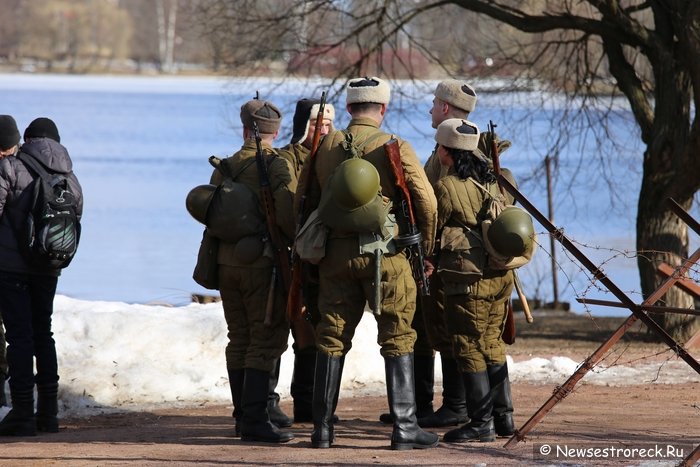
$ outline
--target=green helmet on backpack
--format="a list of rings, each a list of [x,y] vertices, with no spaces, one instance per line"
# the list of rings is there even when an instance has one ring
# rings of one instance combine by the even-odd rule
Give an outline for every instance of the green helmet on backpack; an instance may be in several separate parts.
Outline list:
[[[204,185],[200,185],[192,189],[188,194],[186,198],[186,209],[194,219],[203,224],[206,224],[207,220],[207,213],[214,196],[216,189],[215,185],[208,184]]]
[[[499,254],[509,257],[516,257],[521,256],[531,249],[534,235],[535,234],[532,220],[529,214],[521,208],[511,206],[505,209],[491,224],[488,230],[488,239],[495,251]]]
[[[334,171],[330,187],[333,199],[336,204],[342,208],[351,211],[366,205],[375,199],[380,189],[380,177],[378,172],[374,166],[369,162],[361,158],[351,158],[341,163]]]

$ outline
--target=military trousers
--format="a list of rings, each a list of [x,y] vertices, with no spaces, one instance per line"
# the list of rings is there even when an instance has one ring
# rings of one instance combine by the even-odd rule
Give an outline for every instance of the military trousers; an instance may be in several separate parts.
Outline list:
[[[425,297],[420,297],[417,301],[417,310],[413,325],[416,330],[418,335],[415,347],[415,354],[428,356],[437,351],[446,356],[453,357],[453,351],[451,337],[450,333],[448,329],[444,307],[444,291],[439,275],[436,273],[430,276],[430,295]]]
[[[251,368],[269,372],[273,370],[277,359],[283,354],[287,347],[289,328],[285,315],[286,305],[286,297],[280,276],[277,280],[274,297],[274,307],[272,312],[270,325],[264,325],[267,304],[272,275],[272,266],[260,268],[238,267],[219,265],[219,285],[228,332],[228,343],[225,350],[227,370],[237,370],[245,368]]]
[[[317,345],[319,350],[332,357],[343,357],[350,350],[355,330],[364,314],[366,304],[374,308],[374,290],[375,256],[367,254],[359,255],[358,237],[331,238],[326,245],[326,256],[319,265],[320,282],[319,287],[319,307],[320,321],[316,329]],[[381,314],[376,318],[378,329],[378,341],[383,357],[396,357],[413,352],[416,334],[411,325],[414,317],[416,304],[416,285],[411,273],[409,262],[403,253],[383,256],[381,260]]]
[[[506,317],[507,303],[513,288],[513,279],[510,271],[499,271],[497,272],[485,273],[485,277],[471,286],[469,293],[455,294],[446,294],[445,299],[446,321],[451,334],[454,355],[461,373],[472,373],[487,371],[487,365],[502,364],[506,361],[506,346],[502,338]]]

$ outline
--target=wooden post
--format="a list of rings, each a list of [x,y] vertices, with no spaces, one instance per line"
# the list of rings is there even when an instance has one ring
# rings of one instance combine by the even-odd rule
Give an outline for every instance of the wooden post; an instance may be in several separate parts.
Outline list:
[[[552,274],[553,300],[552,309],[559,309],[558,292],[557,265],[556,256],[556,242],[554,236],[550,236],[550,250]],[[547,194],[548,216],[549,221],[554,225],[554,215],[553,204],[552,185],[550,163],[551,159],[548,154],[545,159]]]

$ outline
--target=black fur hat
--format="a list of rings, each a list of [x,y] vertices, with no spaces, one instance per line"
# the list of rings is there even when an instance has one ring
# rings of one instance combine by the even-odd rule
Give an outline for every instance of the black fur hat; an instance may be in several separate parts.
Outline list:
[[[310,98],[303,98],[297,102],[293,120],[293,133],[291,141],[291,144],[301,144],[305,139],[308,133],[309,123],[311,116],[311,109],[316,104],[320,104],[320,99]]]
[[[23,137],[25,141],[31,138],[37,138],[44,137],[52,139],[55,141],[60,143],[60,136],[57,128],[55,124],[51,119],[45,117],[41,117],[32,121],[26,129],[25,129]]]
[[[15,119],[9,115],[0,115],[0,150],[4,151],[18,144],[20,139],[20,136]]]

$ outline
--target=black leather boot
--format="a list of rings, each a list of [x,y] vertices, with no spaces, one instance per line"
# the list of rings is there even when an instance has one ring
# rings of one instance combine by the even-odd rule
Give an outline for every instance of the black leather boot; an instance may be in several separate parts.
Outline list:
[[[416,403],[416,415],[420,423],[420,419],[432,416],[434,413],[433,407],[434,391],[434,356],[414,355],[414,375]],[[387,424],[393,424],[393,420],[390,413],[384,413],[380,415],[380,422]]]
[[[5,384],[7,376],[2,372],[0,372],[0,407],[6,406],[7,404],[7,400],[5,392]]]
[[[11,391],[12,404],[12,408],[8,414],[0,421],[0,436],[37,436],[36,423],[34,411],[33,389],[31,392],[19,394]]]
[[[495,431],[497,436],[504,437],[511,437],[515,432],[515,427],[513,419],[513,407],[510,384],[508,374],[507,362],[501,365],[489,365],[487,368],[491,388],[493,403],[493,412]]]
[[[463,379],[466,390],[466,400],[468,412],[471,419],[470,422],[461,427],[447,432],[442,439],[446,442],[451,442],[456,443],[477,441],[482,442],[489,442],[495,440],[495,435],[492,412],[493,408],[493,403],[491,395],[491,390],[488,373],[484,371],[475,373],[463,373]]]
[[[292,433],[282,431],[270,421],[267,409],[270,377],[270,372],[246,367],[244,377],[242,397],[242,416],[240,422],[241,440],[246,441],[273,443],[286,443],[295,437]]]
[[[60,430],[57,416],[58,412],[58,382],[44,385],[37,385],[37,392],[38,396],[37,400],[36,423],[36,427],[38,432],[56,433]]]
[[[344,361],[344,357],[332,357],[319,351],[316,357],[316,361],[312,410],[314,427],[311,437],[312,448],[330,448],[334,440],[333,416],[338,402],[339,389]]]
[[[456,360],[441,354],[441,363],[443,379],[442,385],[443,387],[443,399],[442,406],[432,414],[425,417],[418,417],[418,424],[422,427],[442,427],[463,424],[469,421],[466,404],[464,383],[461,373],[459,373]]]
[[[393,421],[393,430],[391,440],[391,450],[421,449],[436,447],[440,439],[436,434],[424,431],[417,425],[416,410],[416,403],[413,364],[413,353],[395,357],[385,357],[385,367],[388,399],[390,411]]]
[[[309,348],[297,351],[294,358],[294,368],[290,388],[290,393],[293,399],[294,423],[307,423],[312,421],[312,410],[314,378],[317,351],[315,347],[309,347]]]
[[[279,378],[281,358],[276,359],[275,369],[270,374],[268,401],[267,408],[270,420],[274,424],[278,427],[281,428],[291,427],[293,422],[281,409],[279,405],[280,398],[279,394],[275,392]]]
[[[242,413],[242,397],[244,377],[245,374],[244,369],[227,369],[231,393],[233,409],[232,416],[234,419],[234,437],[240,437],[240,421]]]

